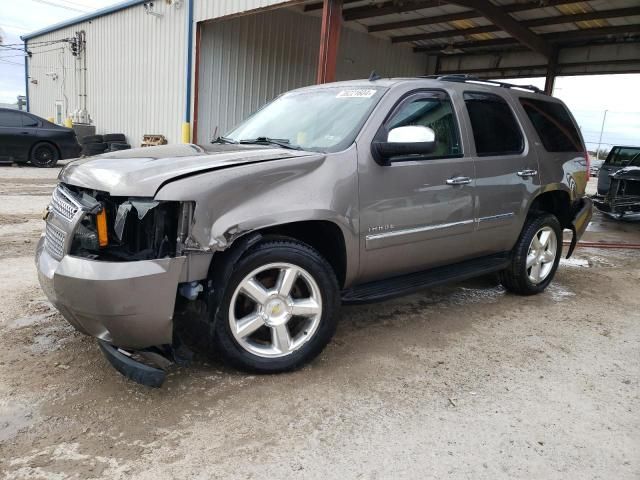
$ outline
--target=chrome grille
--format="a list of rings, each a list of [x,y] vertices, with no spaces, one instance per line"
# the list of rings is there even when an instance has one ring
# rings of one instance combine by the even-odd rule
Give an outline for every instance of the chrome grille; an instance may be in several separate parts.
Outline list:
[[[47,222],[46,224],[45,237],[45,247],[50,254],[55,258],[59,260],[64,256],[65,252],[65,243],[66,233],[63,231]]]
[[[54,190],[52,197],[51,205],[54,211],[55,212],[70,222],[79,210],[79,207],[64,190],[59,187]]]

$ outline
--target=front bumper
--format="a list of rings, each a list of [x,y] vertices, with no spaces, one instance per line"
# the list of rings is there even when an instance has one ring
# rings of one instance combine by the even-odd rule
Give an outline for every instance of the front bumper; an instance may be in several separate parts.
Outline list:
[[[44,235],[39,241],[36,252],[36,263],[40,284],[47,297],[71,325],[81,332],[123,348],[138,349],[172,343],[172,322],[178,285],[187,257],[180,257],[128,262],[104,262],[66,255],[60,260],[55,259],[44,247],[45,240]]]

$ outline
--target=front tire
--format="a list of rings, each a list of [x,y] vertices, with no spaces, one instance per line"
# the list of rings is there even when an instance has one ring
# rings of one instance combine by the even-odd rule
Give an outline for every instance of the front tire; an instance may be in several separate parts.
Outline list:
[[[508,291],[522,295],[533,295],[543,292],[552,281],[558,266],[562,250],[562,229],[557,218],[551,214],[544,213],[535,216],[531,215],[527,219],[520,236],[513,250],[509,266],[500,273],[500,281]]]
[[[57,163],[60,157],[57,149],[54,145],[44,142],[40,142],[33,146],[30,153],[30,160],[31,164],[37,167],[42,168],[54,167]]]
[[[276,240],[261,242],[241,257],[234,267],[217,312],[214,330],[214,346],[226,361],[241,369],[261,373],[273,373],[293,370],[312,360],[320,353],[333,336],[337,325],[339,306],[339,289],[335,274],[326,260],[315,250],[306,244],[292,240]]]

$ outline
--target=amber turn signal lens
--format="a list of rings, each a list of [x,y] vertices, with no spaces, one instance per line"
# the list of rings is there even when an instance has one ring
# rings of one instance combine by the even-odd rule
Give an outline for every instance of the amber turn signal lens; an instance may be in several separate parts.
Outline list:
[[[106,210],[103,208],[96,216],[96,222],[99,244],[100,247],[106,247],[108,244],[107,221],[106,214]]]

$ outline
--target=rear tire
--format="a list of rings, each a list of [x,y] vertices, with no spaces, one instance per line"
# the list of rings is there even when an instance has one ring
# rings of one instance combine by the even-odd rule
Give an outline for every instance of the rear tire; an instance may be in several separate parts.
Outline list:
[[[60,157],[58,150],[54,145],[44,142],[40,142],[33,146],[30,153],[30,161],[32,165],[41,168],[45,168],[54,167],[57,163]]]
[[[509,266],[499,274],[502,285],[509,291],[521,295],[533,295],[543,292],[552,281],[558,266],[562,252],[562,229],[557,218],[553,214],[544,213],[528,216],[518,241],[513,249]]]
[[[261,242],[244,254],[234,266],[219,306],[214,329],[214,347],[226,361],[241,369],[261,373],[273,373],[293,370],[310,361],[318,355],[331,339],[336,329],[340,302],[338,283],[330,265],[316,250],[301,242],[286,239]]]

